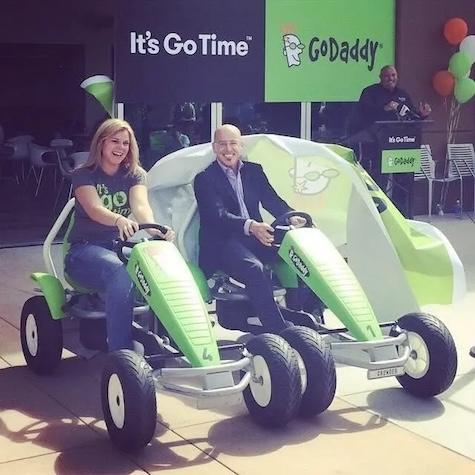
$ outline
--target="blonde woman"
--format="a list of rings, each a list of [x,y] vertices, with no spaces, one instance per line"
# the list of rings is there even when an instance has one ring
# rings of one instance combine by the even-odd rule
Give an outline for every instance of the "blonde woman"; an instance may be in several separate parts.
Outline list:
[[[108,119],[99,126],[92,140],[89,158],[85,165],[73,173],[72,179],[74,194],[76,199],[74,223],[69,236],[71,247],[65,258],[65,270],[69,277],[79,285],[98,291],[105,295],[105,303],[108,349],[112,351],[128,348],[132,350],[132,325],[134,298],[133,284],[124,266],[113,249],[113,241],[119,237],[126,240],[138,230],[138,223],[147,223],[154,222],[154,216],[148,200],[145,171],[140,167],[138,146],[133,130],[127,122],[117,119]],[[174,239],[174,233],[170,228],[165,235],[154,229],[149,231],[168,240]],[[130,218],[131,213],[137,221]]]

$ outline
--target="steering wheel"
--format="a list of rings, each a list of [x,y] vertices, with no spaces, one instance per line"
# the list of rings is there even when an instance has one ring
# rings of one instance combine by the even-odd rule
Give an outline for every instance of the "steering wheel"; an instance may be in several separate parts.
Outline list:
[[[297,211],[289,211],[278,217],[274,221],[271,225],[274,230],[274,241],[273,245],[280,245],[285,233],[289,230],[292,225],[290,223],[290,218],[297,216],[303,217],[306,221],[306,223],[295,227],[313,227],[313,222],[312,218],[308,213]]]
[[[124,247],[128,248],[132,248],[141,241],[131,241],[130,238],[123,240],[118,238],[115,244],[115,248],[117,255],[121,261],[125,264],[127,264],[129,258],[124,255],[123,250]],[[149,229],[157,229],[164,234],[169,230],[165,226],[155,223],[143,223],[139,225],[138,230]],[[148,240],[166,240],[162,237],[157,235],[152,237]]]

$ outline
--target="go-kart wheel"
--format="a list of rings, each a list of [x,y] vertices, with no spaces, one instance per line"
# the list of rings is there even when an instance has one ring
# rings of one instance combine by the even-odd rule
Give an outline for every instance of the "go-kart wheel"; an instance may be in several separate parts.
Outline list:
[[[295,326],[282,331],[281,335],[294,349],[297,352],[303,366],[302,371],[302,387],[303,393],[299,410],[299,414],[304,417],[312,417],[325,411],[330,405],[334,398],[336,387],[336,373],[334,359],[328,347],[317,332],[307,327]]]
[[[109,355],[103,371],[101,382],[101,398],[104,417],[109,435],[114,444],[123,451],[130,452],[136,451],[146,446],[152,438],[155,432],[157,411],[155,387],[151,368],[143,358],[131,350],[120,350]]]
[[[415,396],[423,398],[431,397],[439,394],[446,390],[452,383],[455,377],[457,368],[457,354],[454,341],[449,331],[441,321],[432,315],[421,313],[412,313],[404,316],[397,321],[398,327],[407,333],[409,346],[411,351],[409,358],[405,365],[405,374],[397,378],[402,387]],[[397,336],[400,332],[396,327],[391,329],[390,335]]]
[[[251,354],[253,367],[251,381],[243,393],[244,399],[249,412],[258,424],[267,427],[277,427],[284,426],[295,415],[301,401],[301,382],[297,359],[292,349],[284,339],[277,335],[265,333],[250,339],[246,345],[247,351]]]
[[[62,324],[60,320],[53,320],[46,301],[43,296],[34,296],[27,300],[24,305],[21,313],[20,334],[22,350],[28,367],[34,372],[38,374],[45,374],[52,373],[57,367],[61,359],[63,344]]]

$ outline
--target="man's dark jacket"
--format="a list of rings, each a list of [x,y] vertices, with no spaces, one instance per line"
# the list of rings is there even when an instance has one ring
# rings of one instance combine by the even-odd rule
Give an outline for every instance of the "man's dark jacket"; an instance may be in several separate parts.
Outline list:
[[[414,110],[414,106],[408,93],[397,86],[391,91],[383,87],[380,83],[376,83],[367,87],[363,90],[358,104],[360,124],[361,129],[371,125],[376,121],[390,121],[399,119],[398,112],[393,110],[385,111],[384,107],[391,101],[406,105],[410,110]]]
[[[231,238],[244,238],[244,225],[246,218],[241,217],[239,205],[236,194],[219,164],[215,161],[205,170],[197,175],[194,182],[194,189],[200,216],[199,245],[200,243],[199,263],[207,277],[220,268],[219,256],[224,254],[222,250],[226,245],[226,241]],[[262,218],[259,208],[260,204],[275,217],[292,210],[285,201],[280,198],[269,182],[263,170],[261,165],[249,162],[244,162],[240,171],[242,181],[245,203],[251,219],[261,222]]]

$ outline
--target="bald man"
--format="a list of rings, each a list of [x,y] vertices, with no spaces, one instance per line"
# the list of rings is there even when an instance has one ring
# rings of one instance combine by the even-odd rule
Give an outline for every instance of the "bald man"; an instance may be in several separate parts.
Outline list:
[[[373,123],[374,121],[391,120],[398,120],[405,117],[408,119],[413,118],[425,118],[430,114],[431,110],[430,106],[426,103],[420,103],[416,109],[408,93],[398,86],[398,74],[396,68],[392,65],[386,65],[380,70],[380,82],[369,86],[363,90],[359,101],[360,113],[360,117],[362,121],[362,128]],[[402,106],[407,106],[407,110]]]
[[[260,320],[266,331],[278,333],[288,326],[274,300],[271,280],[263,266],[276,258],[276,252],[272,245],[274,239],[273,228],[263,221],[259,209],[260,204],[275,217],[292,210],[286,202],[280,198],[269,182],[261,166],[257,164],[242,160],[243,154],[243,146],[241,134],[238,128],[229,123],[218,128],[214,135],[213,150],[217,158],[208,168],[196,176],[194,186],[200,217],[200,251],[199,258],[200,266],[208,277],[219,269],[244,284],[255,314]],[[305,222],[302,217],[291,218],[293,225]]]

